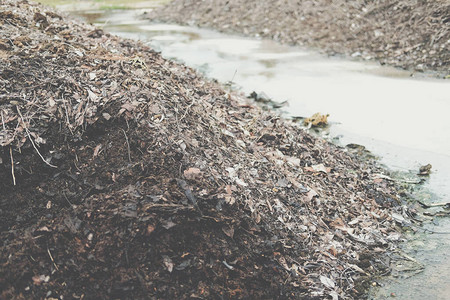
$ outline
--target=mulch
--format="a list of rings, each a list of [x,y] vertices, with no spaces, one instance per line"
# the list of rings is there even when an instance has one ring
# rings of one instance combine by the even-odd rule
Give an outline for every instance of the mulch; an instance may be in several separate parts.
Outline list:
[[[282,0],[216,0],[206,1],[184,0],[174,0],[164,7],[150,13],[151,19],[210,27],[227,32],[238,32],[246,35],[270,38],[284,43],[312,47],[331,55],[343,54],[356,59],[376,60],[381,63],[407,69],[413,72],[432,71],[440,78],[450,74],[450,2],[445,0],[431,1],[383,0],[375,1],[347,1],[343,0],[333,1],[324,0],[312,1]]]
[[[41,5],[26,1],[5,0],[0,3],[0,149],[0,299],[206,299],[361,298],[377,276],[390,272],[387,251],[392,251],[400,238],[392,213],[403,214],[393,182],[385,179],[375,161],[363,161],[349,151],[307,134],[296,125],[260,108],[245,97],[225,91],[220,85],[203,77],[188,67],[169,61],[142,43],[112,36],[92,26],[82,24]]]

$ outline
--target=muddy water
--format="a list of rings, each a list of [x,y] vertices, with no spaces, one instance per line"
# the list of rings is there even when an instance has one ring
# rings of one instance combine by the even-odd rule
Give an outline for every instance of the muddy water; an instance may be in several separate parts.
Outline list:
[[[222,82],[232,81],[245,92],[260,91],[277,101],[288,101],[289,106],[282,108],[288,116],[309,116],[316,112],[329,113],[332,125],[329,129],[328,136],[341,144],[354,143],[361,144],[378,156],[389,168],[414,174],[420,166],[429,163],[433,164],[433,173],[424,185],[420,194],[429,202],[450,202],[450,81],[433,79],[423,75],[418,78],[408,72],[380,66],[375,63],[329,58],[303,49],[280,45],[275,42],[221,34],[214,31],[176,25],[152,24],[137,17],[143,10],[109,11],[98,10],[78,12],[85,19],[102,27],[107,31],[129,38],[141,39],[162,52],[163,56],[181,61]],[[392,292],[400,299],[450,299],[450,235],[416,233],[407,237],[411,240],[403,245],[404,251],[426,267],[415,276],[400,273],[397,277],[380,283],[384,286],[370,296],[374,299],[390,298]],[[444,232],[450,232],[450,219],[435,218],[434,222],[426,225],[429,230]]]

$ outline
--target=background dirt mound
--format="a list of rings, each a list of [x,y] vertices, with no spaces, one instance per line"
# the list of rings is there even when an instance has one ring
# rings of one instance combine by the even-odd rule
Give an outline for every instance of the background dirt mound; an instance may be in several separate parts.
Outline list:
[[[391,1],[335,1],[321,0],[317,1],[271,0],[262,1],[232,0],[197,1],[193,0],[174,0],[167,6],[152,13],[151,19],[193,24],[216,28],[220,30],[241,32],[246,34],[272,38],[285,43],[305,45],[320,48],[331,54],[339,53],[367,59],[375,58],[381,62],[413,70],[430,70],[439,71],[445,75],[449,72],[450,64],[450,5],[448,1],[405,1],[401,0]]]

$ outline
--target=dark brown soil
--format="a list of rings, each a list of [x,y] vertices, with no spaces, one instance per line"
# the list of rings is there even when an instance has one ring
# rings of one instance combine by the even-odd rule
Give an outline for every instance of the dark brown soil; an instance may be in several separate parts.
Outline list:
[[[272,38],[280,42],[317,48],[331,55],[340,54],[367,59],[375,59],[383,63],[415,71],[436,71],[443,76],[450,74],[450,2],[446,0],[407,1],[403,0],[351,1],[340,0],[336,1],[322,0],[317,1],[277,0],[213,0],[207,1],[185,0],[174,0],[168,5],[150,14],[152,19],[211,27],[224,31],[239,32],[248,35]]]
[[[372,161],[364,162],[345,150],[310,136],[297,127],[225,90],[186,67],[169,61],[140,43],[111,36],[96,28],[63,18],[51,10],[26,1],[5,0],[0,3],[0,108],[2,124],[0,130],[0,231],[0,299],[229,299],[236,298],[257,299],[360,298],[374,277],[387,271],[385,252],[394,247],[399,237],[391,213],[399,208],[396,193],[390,183],[376,175],[381,171]]]

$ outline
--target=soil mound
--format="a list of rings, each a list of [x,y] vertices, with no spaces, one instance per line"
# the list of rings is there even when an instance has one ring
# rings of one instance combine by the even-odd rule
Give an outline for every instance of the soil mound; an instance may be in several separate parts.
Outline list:
[[[1,147],[0,166],[0,299],[125,299],[250,298],[257,299],[294,298],[359,297],[372,277],[387,270],[386,263],[377,258],[399,238],[391,212],[396,204],[396,194],[389,182],[376,175],[380,170],[371,162],[363,162],[336,146],[314,138],[273,114],[263,111],[184,66],[168,61],[141,43],[112,36],[99,29],[67,19],[49,9],[30,2],[7,0],[0,3],[0,143]]]
[[[230,0],[197,1],[193,0],[174,0],[165,7],[154,12],[150,15],[152,19],[183,23],[196,24],[202,26],[213,27],[220,30],[240,32],[249,35],[273,38],[284,43],[304,45],[321,49],[330,54],[344,54],[367,59],[375,59],[383,63],[412,70],[433,70],[445,75],[449,74],[450,64],[450,1],[406,1],[402,0],[358,1],[347,1],[343,0],[333,1],[324,0],[314,1],[280,0]]]

